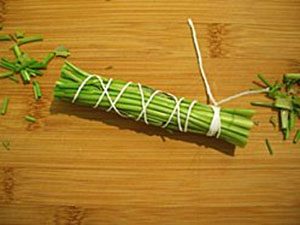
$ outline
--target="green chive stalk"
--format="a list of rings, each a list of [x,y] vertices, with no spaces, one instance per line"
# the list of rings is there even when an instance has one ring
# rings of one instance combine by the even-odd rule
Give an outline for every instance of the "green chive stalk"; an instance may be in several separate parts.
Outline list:
[[[220,113],[221,121],[221,129],[220,138],[235,145],[243,147],[246,145],[250,130],[253,125],[251,118],[254,114],[254,110],[244,109],[230,109],[222,108]],[[80,85],[90,74],[81,70],[69,62],[66,61],[61,71],[61,77],[56,83],[54,94],[57,99],[69,102],[71,103]],[[174,109],[176,102],[168,93],[158,93],[151,101],[147,108],[147,115],[148,123],[155,126],[162,126],[166,123]],[[142,99],[139,87],[136,83],[131,83],[122,95],[116,105],[119,112],[129,118],[137,119],[142,110]],[[205,134],[208,132],[214,113],[211,106],[197,102],[194,106],[189,117],[188,132],[200,134]],[[93,107],[97,102],[104,91],[97,78],[91,78],[82,89],[75,103],[78,104]],[[127,82],[117,80],[113,80],[108,90],[110,97],[114,100]],[[188,109],[192,102],[191,100],[185,99],[180,103],[180,122],[183,129],[188,115]],[[175,113],[166,129],[173,130],[179,130],[177,114]],[[142,85],[144,95],[145,104],[155,90],[149,87]],[[107,110],[111,105],[106,95],[105,95],[97,108]],[[108,82],[108,78],[101,77],[105,86]],[[144,116],[139,120],[144,121]]]
[[[7,112],[9,102],[9,98],[7,97],[5,97],[2,103],[1,114],[1,115],[5,115]]]
[[[24,117],[26,121],[33,123],[35,123],[37,121],[36,118],[30,115],[28,115]]]
[[[43,41],[43,37],[39,35],[35,36],[26,37],[22,38],[17,41],[18,46],[19,46],[29,43],[34,42]]]

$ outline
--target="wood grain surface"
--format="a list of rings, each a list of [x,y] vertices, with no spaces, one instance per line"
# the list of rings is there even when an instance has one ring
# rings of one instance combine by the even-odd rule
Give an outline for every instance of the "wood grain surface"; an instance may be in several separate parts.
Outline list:
[[[150,127],[108,113],[55,101],[53,97],[54,82],[58,79],[63,60],[55,59],[43,77],[39,78],[44,96],[39,102],[35,102],[31,87],[5,80],[0,81],[0,99],[8,95],[11,99],[8,114],[0,117],[0,141],[8,140],[12,144],[9,152],[0,145],[0,225],[48,224],[52,225],[137,224],[215,224],[243,224],[285,225],[300,224],[300,148],[289,141],[282,141],[282,136],[267,120],[276,113],[259,107],[254,119],[261,122],[253,128],[248,144],[245,149],[237,148],[218,140],[197,135],[175,133],[171,134],[159,128]],[[1,18],[4,25],[3,33],[10,33],[20,29],[30,34],[44,34],[44,42],[25,45],[24,49],[39,59],[61,43],[72,50],[70,61],[86,70],[115,78],[139,82],[186,97],[206,101],[202,80],[199,76],[194,50],[187,22],[187,17],[192,17],[196,26],[208,76],[217,99],[223,98],[250,87],[258,72],[264,73],[271,81],[280,80],[284,72],[300,72],[300,0],[186,0],[182,1],[176,0],[75,0],[0,0]],[[226,104],[226,107],[250,107],[250,100],[263,100],[264,96],[249,96]],[[265,137],[270,139],[274,149],[274,156],[269,155],[264,144]],[[1,43],[0,56],[11,55],[8,43]],[[38,118],[37,124],[30,124],[23,119],[28,113]]]

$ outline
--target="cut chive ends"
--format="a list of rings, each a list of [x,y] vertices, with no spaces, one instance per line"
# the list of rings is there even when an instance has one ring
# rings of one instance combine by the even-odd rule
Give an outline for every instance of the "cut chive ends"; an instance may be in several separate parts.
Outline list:
[[[30,115],[28,115],[24,117],[26,121],[33,123],[34,123],[38,120],[36,118]]]
[[[43,41],[43,37],[41,35],[37,35],[37,36],[24,37],[20,39],[17,41],[17,45],[19,46],[30,43],[34,42]]]
[[[3,100],[1,110],[1,115],[5,115],[7,113],[9,101],[9,97],[5,97]]]
[[[259,74],[258,77],[264,85],[268,87],[268,92],[267,90],[266,95],[272,101],[268,102],[251,102],[251,105],[255,106],[259,106],[271,108],[278,113],[278,117],[277,121],[274,117],[270,117],[269,121],[274,127],[274,128],[278,126],[283,135],[284,140],[290,139],[290,135],[296,127],[297,121],[300,117],[300,99],[299,95],[300,91],[300,73],[288,73],[283,75],[282,83],[277,81],[273,84],[264,77],[263,75]],[[261,86],[260,84],[257,85]]]
[[[58,46],[54,51],[54,52],[57,57],[60,57],[67,58],[69,55],[70,57],[70,53],[69,49],[68,49],[61,45],[62,46]]]
[[[39,83],[37,81],[33,81],[33,88],[35,99],[38,100],[42,97],[42,94]]]
[[[293,143],[296,144],[299,142],[300,138],[300,130],[299,128],[296,132],[295,136],[294,137]]]

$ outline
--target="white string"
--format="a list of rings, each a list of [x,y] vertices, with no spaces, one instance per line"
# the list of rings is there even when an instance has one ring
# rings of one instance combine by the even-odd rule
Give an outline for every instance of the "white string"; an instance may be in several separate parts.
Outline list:
[[[206,135],[209,136],[216,136],[218,139],[221,133],[221,124],[220,111],[220,107],[219,107],[212,105],[211,106],[212,108],[214,113],[213,116],[212,121],[211,121],[209,129]]]
[[[123,86],[123,87],[114,101],[112,100],[108,91],[109,88],[113,80],[112,78],[109,79],[106,85],[104,83],[101,77],[96,75],[89,75],[81,84],[77,90],[77,91],[73,98],[72,103],[74,103],[78,97],[83,88],[90,79],[94,77],[99,80],[102,89],[103,89],[102,93],[99,97],[95,105],[94,104],[94,108],[97,108],[101,102],[104,96],[106,95],[107,98],[111,105],[106,111],[108,112],[112,110],[110,109],[114,109],[117,114],[123,117],[127,117],[118,111],[116,104],[120,98],[123,93],[124,93],[126,89],[132,82],[127,82],[127,84]]]
[[[236,94],[228,97],[217,102],[217,105],[224,104],[222,103],[228,102],[235,99],[246,95],[255,94],[264,93],[269,91],[269,86],[268,88],[256,90],[247,90]]]
[[[109,96],[108,92],[108,89],[110,86],[113,79],[111,77],[107,83],[107,85],[105,86],[102,79],[100,78],[97,79],[99,80],[101,84],[103,89],[102,93],[97,102],[93,108],[97,108],[101,102],[104,96],[108,94]]]
[[[197,37],[197,36],[193,22],[189,17],[188,22],[188,23],[191,29],[192,33],[192,37],[193,41],[197,56],[198,64],[200,72],[204,81],[205,86],[206,90],[209,100],[210,101],[214,104],[212,105],[216,105],[216,101],[211,91],[210,84],[209,86],[208,80],[206,76],[206,74],[204,70],[202,58],[201,52],[198,44]]]
[[[183,131],[181,123],[180,112],[180,104],[184,99],[182,96],[178,101],[177,97],[169,93],[167,94],[172,97],[175,101],[175,103],[176,103],[174,108],[167,121],[162,127],[162,128],[166,128],[168,126],[172,119],[175,113],[177,113],[177,120],[178,128],[181,132]]]
[[[140,114],[137,118],[136,121],[139,121],[144,114],[144,121],[147,125],[149,124],[147,118],[147,109],[149,105],[153,99],[157,94],[162,93],[162,91],[158,90],[154,91],[149,98],[146,104],[145,103],[143,90],[141,84],[138,83],[139,88],[142,100],[142,109]]]
[[[188,130],[188,125],[191,113],[194,106],[197,102],[195,99],[190,105],[188,110],[185,123],[184,128],[184,132],[187,132]]]
[[[112,107],[115,111],[117,111],[116,104],[119,100],[125,91],[132,82],[130,81],[126,83],[121,90],[115,99],[113,103],[112,102],[110,108],[108,108],[107,112],[108,110],[108,112],[111,111]],[[122,115],[122,116],[126,117],[127,116]]]

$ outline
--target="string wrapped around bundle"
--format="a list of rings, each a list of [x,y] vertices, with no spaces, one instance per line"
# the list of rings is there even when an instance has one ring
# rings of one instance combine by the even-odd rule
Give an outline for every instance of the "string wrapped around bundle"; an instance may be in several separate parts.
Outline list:
[[[255,112],[249,109],[221,108],[216,106],[204,104],[194,100],[190,100],[183,97],[177,97],[173,94],[151,88],[139,83],[127,82],[88,73],[68,62],[63,65],[60,78],[56,83],[54,94],[56,98],[65,101],[90,107],[102,109],[109,112],[112,111],[123,117],[130,118],[137,121],[142,121],[147,124],[162,127],[170,130],[202,134],[219,138],[238,146],[242,147],[246,145],[250,130],[253,125],[251,118]]]

